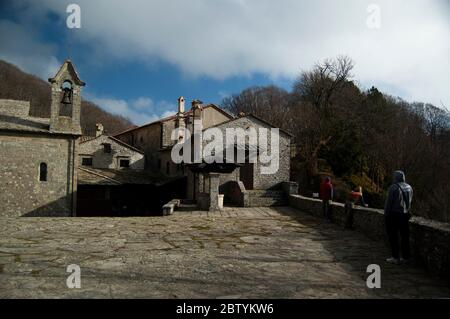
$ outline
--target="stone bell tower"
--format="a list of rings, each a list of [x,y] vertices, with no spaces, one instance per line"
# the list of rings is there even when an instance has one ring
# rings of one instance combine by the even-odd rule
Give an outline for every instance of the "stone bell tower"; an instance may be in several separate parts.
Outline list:
[[[51,106],[50,131],[54,133],[81,135],[80,117],[81,107],[81,90],[85,83],[81,81],[77,73],[73,64],[70,60],[66,60],[54,77],[49,79],[52,87]]]

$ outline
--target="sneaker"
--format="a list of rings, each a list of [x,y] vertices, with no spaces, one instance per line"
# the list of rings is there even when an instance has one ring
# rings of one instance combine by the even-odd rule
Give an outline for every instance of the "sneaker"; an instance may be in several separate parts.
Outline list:
[[[400,260],[396,258],[392,257],[391,258],[387,258],[386,261],[386,262],[391,264],[398,265],[400,264]]]

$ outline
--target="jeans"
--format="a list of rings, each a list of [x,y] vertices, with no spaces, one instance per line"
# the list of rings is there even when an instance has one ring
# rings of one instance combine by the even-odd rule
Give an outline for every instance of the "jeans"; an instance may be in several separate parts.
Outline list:
[[[409,228],[409,224],[410,214],[392,212],[386,215],[385,219],[386,223],[386,228],[389,241],[391,248],[392,253],[392,257],[398,259],[401,253],[402,258],[407,259],[411,258],[410,257]]]

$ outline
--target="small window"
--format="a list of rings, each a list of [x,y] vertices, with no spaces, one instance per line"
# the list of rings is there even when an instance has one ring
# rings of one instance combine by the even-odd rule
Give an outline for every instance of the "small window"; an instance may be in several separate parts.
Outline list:
[[[86,157],[82,158],[82,166],[93,166],[93,159],[90,157]]]
[[[123,168],[129,168],[130,164],[130,160],[128,159],[120,159],[119,164],[120,167]]]
[[[39,181],[43,182],[46,181],[47,181],[47,164],[45,163],[40,163],[39,170]]]
[[[111,153],[112,151],[111,144],[107,143],[103,144],[104,146],[104,153]]]

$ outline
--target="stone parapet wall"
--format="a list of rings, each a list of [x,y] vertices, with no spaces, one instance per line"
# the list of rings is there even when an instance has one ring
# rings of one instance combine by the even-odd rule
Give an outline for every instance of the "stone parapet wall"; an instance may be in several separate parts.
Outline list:
[[[410,222],[411,242],[412,252],[415,262],[422,265],[428,270],[445,278],[450,282],[450,224],[429,220],[419,217],[413,217]],[[387,245],[387,238],[385,230],[385,224],[383,211],[378,209],[366,208],[355,206],[353,213],[353,229],[357,231],[361,232],[371,239],[384,241]],[[323,218],[322,201],[318,199],[314,199],[298,195],[289,195],[289,204],[300,211]],[[346,219],[344,204],[332,202],[332,218],[333,222],[339,225],[344,226]]]
[[[284,191],[286,195],[294,195],[298,194],[298,183],[296,182],[289,181],[285,182],[282,182],[281,187],[283,191]]]
[[[10,100],[4,99],[0,99],[0,113],[1,115],[12,116],[22,118],[28,117],[29,115],[30,106],[30,102],[28,101]]]

